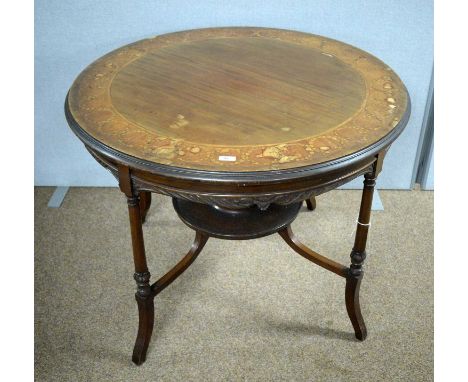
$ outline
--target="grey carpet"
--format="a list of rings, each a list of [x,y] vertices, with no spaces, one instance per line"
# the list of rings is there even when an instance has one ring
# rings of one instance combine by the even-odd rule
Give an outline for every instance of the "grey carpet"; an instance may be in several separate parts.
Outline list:
[[[59,210],[46,207],[54,188],[35,188],[35,373],[37,381],[427,381],[433,380],[433,192],[380,191],[385,210],[373,213],[364,278],[361,290],[361,303],[369,334],[363,343],[355,341],[344,303],[344,280],[296,255],[278,235],[247,241],[229,241],[210,239],[195,263],[177,280],[157,297],[154,332],[146,363],[139,368],[131,363],[131,354],[137,328],[137,313],[134,295],[133,266],[126,204],[121,193],[113,188],[71,188]],[[302,241],[318,252],[346,264],[353,241],[353,233],[361,192],[339,190],[319,196],[317,210],[311,213],[303,207],[292,229]],[[148,260],[153,281],[177,262],[190,246],[195,234],[175,216],[169,197],[153,196],[153,202],[144,229]]]

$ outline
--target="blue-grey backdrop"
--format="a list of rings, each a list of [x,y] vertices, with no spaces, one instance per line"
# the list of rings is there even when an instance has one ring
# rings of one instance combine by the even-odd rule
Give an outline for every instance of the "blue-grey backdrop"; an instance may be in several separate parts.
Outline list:
[[[383,172],[378,183],[379,188],[393,188],[404,189],[410,187],[433,63],[433,2],[429,0],[358,1],[354,0],[288,0],[199,0],[195,1],[169,0],[151,1],[111,0],[35,0],[35,184],[69,186],[113,186],[117,184],[113,177],[95,162],[67,126],[63,112],[63,103],[67,91],[76,76],[91,62],[107,52],[125,44],[155,35],[186,29],[221,26],[263,26],[297,30],[323,35],[349,43],[376,55],[394,69],[406,84],[412,100],[412,115],[407,128],[388,154]],[[359,182],[352,182],[351,187],[360,187]]]

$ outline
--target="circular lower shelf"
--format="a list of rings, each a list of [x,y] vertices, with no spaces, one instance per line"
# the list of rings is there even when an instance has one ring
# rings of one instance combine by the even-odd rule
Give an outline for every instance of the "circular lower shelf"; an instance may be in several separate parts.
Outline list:
[[[281,205],[271,204],[267,210],[261,210],[256,206],[239,209],[228,209],[217,206],[198,203],[182,199],[173,198],[173,205],[175,210],[182,221],[192,229],[203,232],[210,236],[225,239],[251,239],[269,235],[277,232],[292,222],[296,218],[303,201],[287,205]]]

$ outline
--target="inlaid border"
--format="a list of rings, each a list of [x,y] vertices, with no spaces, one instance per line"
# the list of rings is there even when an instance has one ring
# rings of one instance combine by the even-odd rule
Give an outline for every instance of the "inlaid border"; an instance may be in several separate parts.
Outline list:
[[[99,59],[85,69],[75,81],[68,95],[69,111],[78,126],[98,141],[118,151],[142,160],[159,164],[197,170],[246,172],[288,169],[332,161],[366,148],[387,135],[403,120],[408,102],[407,92],[402,82],[392,70],[378,59],[361,50],[338,41],[315,35],[292,31],[262,28],[215,28],[178,32],[139,41],[116,50]],[[320,50],[324,55],[331,55],[354,68],[364,79],[368,91],[364,107],[352,117],[336,128],[315,136],[285,143],[254,146],[226,146],[193,144],[184,140],[159,135],[127,120],[114,109],[110,96],[110,86],[115,75],[125,66],[149,52],[169,45],[205,39],[231,37],[272,38]],[[237,161],[218,161],[219,156],[235,156]]]

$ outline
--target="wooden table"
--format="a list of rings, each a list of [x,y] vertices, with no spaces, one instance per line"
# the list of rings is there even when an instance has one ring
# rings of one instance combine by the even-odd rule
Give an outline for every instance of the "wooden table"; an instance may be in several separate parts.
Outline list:
[[[374,186],[387,150],[406,125],[410,111],[410,99],[403,83],[391,69],[375,57],[350,45],[320,36],[285,30],[261,28],[218,28],[186,31],[149,38],[120,48],[95,61],[78,76],[67,95],[65,111],[69,125],[97,161],[115,175],[128,203],[137,289],[136,296],[139,312],[139,328],[132,359],[137,365],[144,362],[153,327],[154,313],[154,297],[179,276],[196,258],[210,237],[229,239],[249,239],[279,233],[294,251],[314,263],[344,278],[346,307],[357,338],[364,341],[366,329],[360,310],[359,295]],[[365,179],[354,245],[349,268],[323,256],[302,245],[290,227],[305,199],[310,210],[315,208],[315,196],[337,187],[363,174]],[[187,254],[164,276],[152,284],[146,260],[142,228],[150,204],[152,192],[172,196],[175,210],[184,223],[195,230],[195,240]]]

